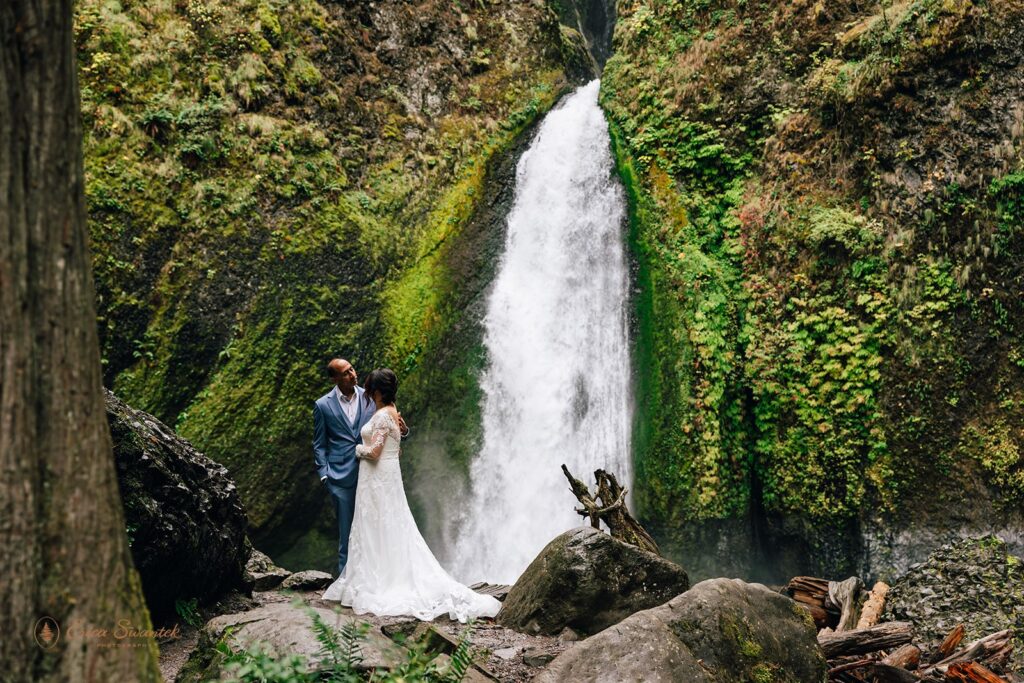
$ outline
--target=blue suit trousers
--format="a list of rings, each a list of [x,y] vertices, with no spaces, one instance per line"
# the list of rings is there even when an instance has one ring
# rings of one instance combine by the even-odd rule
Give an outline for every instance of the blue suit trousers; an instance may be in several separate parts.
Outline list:
[[[328,478],[325,483],[332,498],[337,516],[339,532],[338,563],[339,577],[346,565],[348,557],[349,537],[353,521],[356,493],[356,486],[346,487]]]

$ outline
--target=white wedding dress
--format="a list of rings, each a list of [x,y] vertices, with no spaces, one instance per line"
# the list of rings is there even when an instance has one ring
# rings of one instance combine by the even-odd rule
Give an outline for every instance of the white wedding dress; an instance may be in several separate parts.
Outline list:
[[[380,616],[412,616],[422,620],[431,620],[445,613],[463,623],[470,618],[495,616],[502,605],[495,598],[477,593],[454,579],[440,566],[422,537],[408,506],[399,465],[400,437],[398,426],[387,410],[377,411],[361,431],[363,444],[357,448],[357,454],[380,453],[378,460],[360,459],[354,516],[350,534],[348,560],[343,573],[327,588],[322,597],[351,607],[358,614],[371,613]]]

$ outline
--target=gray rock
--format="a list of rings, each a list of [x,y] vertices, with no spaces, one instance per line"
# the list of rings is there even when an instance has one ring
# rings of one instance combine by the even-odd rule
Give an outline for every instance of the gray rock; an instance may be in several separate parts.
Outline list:
[[[920,640],[936,643],[961,622],[965,625],[965,643],[997,631],[1009,628],[1024,635],[1024,561],[1008,553],[1007,544],[996,536],[986,535],[942,546],[925,561],[914,565],[891,585],[886,601],[884,620],[911,621]],[[1021,654],[1024,640],[1018,635],[1015,642],[1014,661],[1017,666],[1024,664]]]
[[[560,641],[567,642],[575,642],[583,639],[581,635],[569,627],[565,627],[557,636]]]
[[[284,580],[290,576],[291,572],[277,566],[273,562],[266,554],[254,549],[245,568],[245,578],[255,591],[267,591],[279,587]]]
[[[567,626],[582,634],[593,634],[638,611],[662,604],[689,587],[687,573],[679,566],[661,557],[617,540],[593,527],[580,527],[561,534],[546,546],[510,590],[497,617],[498,624],[530,634],[557,635]]]
[[[247,518],[234,483],[225,468],[199,452],[152,415],[133,409],[106,390],[106,412],[113,442],[113,449],[132,557],[139,573],[148,607],[155,620],[174,616],[176,601],[195,598],[204,603],[211,602],[229,590],[246,588],[243,572],[251,548],[246,537]]]
[[[505,648],[494,650],[493,654],[498,657],[504,660],[508,660],[512,659],[517,655],[519,651],[519,647],[509,647]]]
[[[540,667],[546,665],[554,659],[555,655],[551,653],[535,647],[528,647],[523,653],[523,661],[527,666]]]
[[[313,570],[307,570],[294,573],[283,580],[280,585],[281,590],[315,590],[324,588],[331,584],[333,580],[332,575],[325,572]]]
[[[740,680],[761,683],[820,683],[826,680],[827,666],[816,640],[813,623],[803,610],[791,600],[758,584],[748,584],[739,580],[713,579],[701,583],[662,606],[639,612],[576,645],[556,658],[534,681],[545,683],[564,681],[583,683],[631,681],[657,681],[687,683],[733,683]]]
[[[232,652],[264,646],[277,656],[298,655],[305,657],[313,670],[321,648],[312,627],[312,619],[306,608],[301,608],[285,603],[274,603],[253,610],[216,617],[208,622],[201,631],[199,642],[177,680],[181,683],[196,681],[224,680],[228,672],[223,670],[224,655],[215,647],[231,629],[225,643]],[[371,627],[361,643],[362,669],[390,668],[403,661],[403,650],[384,635],[379,628]],[[360,621],[356,617],[320,608],[308,608],[317,613],[324,622],[339,630],[345,624]]]

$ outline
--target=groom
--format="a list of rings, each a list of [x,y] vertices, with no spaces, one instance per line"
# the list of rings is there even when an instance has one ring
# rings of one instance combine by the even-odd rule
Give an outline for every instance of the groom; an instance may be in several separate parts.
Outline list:
[[[315,402],[313,413],[314,432],[313,437],[313,449],[317,473],[331,495],[337,515],[339,528],[338,568],[339,574],[344,570],[348,555],[348,541],[353,519],[358,470],[355,448],[361,442],[360,431],[376,411],[375,403],[365,396],[363,389],[357,385],[357,372],[347,360],[335,358],[327,366],[327,372],[335,387]]]

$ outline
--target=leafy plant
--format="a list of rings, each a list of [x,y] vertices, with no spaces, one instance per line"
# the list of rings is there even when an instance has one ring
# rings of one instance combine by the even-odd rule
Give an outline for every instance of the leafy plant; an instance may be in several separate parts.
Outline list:
[[[182,600],[180,599],[175,601],[175,609],[178,615],[188,624],[194,628],[198,628],[203,625],[202,618],[198,608],[197,599],[194,597],[188,600]]]

